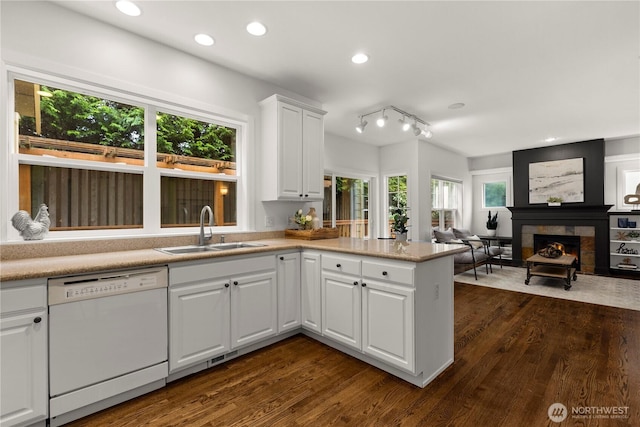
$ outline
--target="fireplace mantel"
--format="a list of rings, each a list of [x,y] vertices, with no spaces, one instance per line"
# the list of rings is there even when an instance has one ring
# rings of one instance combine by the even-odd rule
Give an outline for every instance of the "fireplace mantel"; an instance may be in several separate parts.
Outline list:
[[[522,226],[547,226],[551,225],[580,227],[584,226],[595,227],[595,274],[608,274],[609,259],[608,252],[609,225],[607,212],[611,209],[612,205],[592,205],[567,204],[559,206],[544,206],[508,207],[512,214],[513,240],[513,262],[523,264]]]

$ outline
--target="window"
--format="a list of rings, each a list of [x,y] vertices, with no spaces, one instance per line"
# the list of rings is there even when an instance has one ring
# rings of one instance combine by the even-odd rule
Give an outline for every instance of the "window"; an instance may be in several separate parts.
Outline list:
[[[339,230],[339,235],[346,237],[356,237],[360,238],[369,237],[369,191],[370,181],[366,179],[354,178],[332,175],[325,175],[324,179],[325,185],[325,195],[323,203],[323,217],[324,227],[337,227]]]
[[[388,219],[387,231],[391,234],[392,220],[392,216],[393,212],[399,209],[404,212],[408,211],[407,200],[408,196],[407,187],[407,175],[399,175],[397,176],[391,176],[387,177],[387,205],[388,209],[387,213]]]
[[[438,227],[441,230],[445,230],[451,227],[455,227],[461,216],[460,207],[462,204],[461,200],[462,194],[462,183],[438,178],[431,178],[431,185],[432,209],[432,228]]]
[[[206,113],[66,81],[23,77],[12,78],[15,119],[15,157],[19,182],[17,193],[17,208],[35,215],[41,203],[48,205],[52,231],[109,230],[118,234],[117,230],[139,229],[152,233],[175,228],[199,225],[200,209],[205,205],[212,206],[216,226],[237,226],[238,193],[240,178],[237,169],[237,139],[242,123],[225,123]]]
[[[506,181],[500,181],[498,182],[487,182],[483,183],[483,208],[493,208],[506,207],[507,191],[507,185]]]

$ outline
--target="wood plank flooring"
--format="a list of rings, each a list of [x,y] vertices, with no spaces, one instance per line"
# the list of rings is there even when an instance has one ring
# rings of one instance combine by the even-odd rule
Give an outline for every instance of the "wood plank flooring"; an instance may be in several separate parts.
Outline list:
[[[429,426],[506,426],[640,426],[640,312],[455,283],[455,363],[423,390],[299,334],[275,345],[172,383],[160,390],[77,421],[68,426]],[[628,407],[623,419],[592,417],[573,418],[571,408]],[[563,403],[569,410],[569,417],[559,425],[549,420],[546,410],[555,402]]]

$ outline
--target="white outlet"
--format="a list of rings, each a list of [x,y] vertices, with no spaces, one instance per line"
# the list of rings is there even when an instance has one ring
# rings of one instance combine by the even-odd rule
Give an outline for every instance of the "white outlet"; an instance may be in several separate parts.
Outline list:
[[[435,287],[435,298],[436,300],[439,299],[439,284],[436,284]]]
[[[265,227],[274,227],[274,218],[271,216],[266,216],[265,219]]]

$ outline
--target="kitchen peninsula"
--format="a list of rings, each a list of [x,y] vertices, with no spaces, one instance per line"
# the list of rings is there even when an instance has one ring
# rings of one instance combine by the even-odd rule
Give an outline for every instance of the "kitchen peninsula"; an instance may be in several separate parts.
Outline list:
[[[44,291],[48,279],[85,274],[164,266],[168,268],[168,361],[165,380],[171,381],[224,362],[299,333],[304,334],[420,387],[427,384],[453,363],[453,254],[466,250],[463,245],[451,245],[342,238],[313,241],[288,240],[279,237],[256,240],[265,246],[247,247],[225,251],[172,255],[153,249],[140,249],[35,258],[10,258],[10,251],[3,250],[2,267],[0,271],[1,291],[30,290],[38,286]],[[196,302],[200,296],[216,294],[229,305],[224,318],[211,323],[211,328],[218,328],[225,343],[206,343],[194,329],[221,312]],[[52,425],[60,425],[86,413],[86,407],[71,407],[62,412],[50,404],[46,417],[59,417]],[[121,390],[122,398],[110,396],[104,408],[136,396],[127,390]],[[46,388],[32,391],[37,399],[49,399]],[[34,244],[15,244],[15,251],[36,248]],[[99,410],[101,402],[93,402],[91,411]],[[37,325],[48,324],[46,317]],[[56,242],[43,242],[53,248]]]

